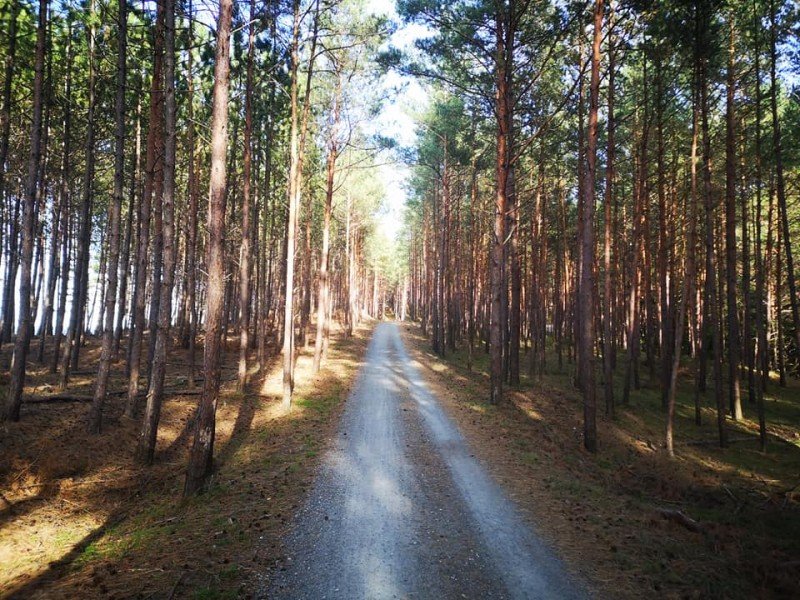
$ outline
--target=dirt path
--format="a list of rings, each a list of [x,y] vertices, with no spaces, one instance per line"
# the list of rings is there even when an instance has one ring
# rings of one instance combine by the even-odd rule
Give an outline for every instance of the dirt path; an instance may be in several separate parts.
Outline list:
[[[523,520],[503,491],[470,452],[468,444],[428,390],[408,356],[395,324],[380,324],[376,329],[359,376],[346,406],[335,446],[328,454],[305,507],[300,512],[287,545],[289,555],[284,566],[273,574],[271,588],[262,592],[270,598],[582,598],[588,594]]]

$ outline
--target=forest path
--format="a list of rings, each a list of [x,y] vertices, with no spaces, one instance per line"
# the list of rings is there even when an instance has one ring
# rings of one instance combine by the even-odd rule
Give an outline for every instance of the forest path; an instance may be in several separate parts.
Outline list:
[[[466,441],[426,387],[421,376],[407,354],[396,325],[384,322],[376,327],[362,367],[343,414],[335,446],[327,453],[307,502],[297,516],[287,544],[288,557],[285,567],[273,574],[271,588],[265,592],[268,598],[316,599],[401,598],[579,598],[587,595],[559,560],[523,520],[518,511],[470,451]]]

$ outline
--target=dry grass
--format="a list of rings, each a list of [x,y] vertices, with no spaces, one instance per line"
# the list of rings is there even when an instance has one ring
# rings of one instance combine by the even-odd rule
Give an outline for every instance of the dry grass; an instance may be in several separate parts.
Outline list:
[[[442,360],[432,355],[417,326],[404,326],[405,339],[426,378],[469,439],[478,456],[487,463],[533,523],[602,597],[637,598],[655,596],[669,598],[797,598],[800,594],[800,445],[800,394],[796,385],[787,390],[772,389],[767,411],[771,434],[768,454],[758,452],[755,437],[757,423],[730,424],[733,438],[749,438],[723,451],[715,447],[714,411],[704,407],[704,426],[694,426],[689,394],[680,395],[677,418],[678,459],[669,461],[663,449],[663,416],[658,388],[634,391],[630,410],[619,410],[617,420],[599,419],[600,453],[593,457],[582,449],[582,414],[579,394],[571,387],[569,373],[552,374],[508,392],[506,404],[495,407],[487,404],[487,363],[481,349],[476,351],[474,371],[466,370],[466,355],[460,351]],[[678,510],[702,524],[703,533],[695,533],[658,513],[660,509]]]
[[[294,408],[287,414],[279,407],[280,371],[277,359],[270,363],[264,383],[254,382],[251,393],[236,395],[233,381],[225,381],[217,415],[216,470],[209,492],[184,502],[180,498],[190,439],[190,421],[198,396],[172,396],[164,403],[155,465],[146,469],[133,464],[132,455],[139,423],[122,417],[122,396],[109,397],[103,434],[91,437],[84,432],[88,403],[24,404],[21,423],[5,425],[0,445],[0,596],[27,598],[222,598],[245,597],[263,583],[269,569],[281,555],[280,537],[314,475],[318,454],[327,444],[366,345],[369,328],[363,328],[352,340],[334,335],[327,364],[317,377],[311,377],[310,354],[304,350],[298,360]],[[83,354],[80,374],[72,382],[69,392],[90,396],[98,351],[92,342]],[[185,385],[185,356],[179,351],[170,353],[167,387]],[[46,393],[56,380],[43,371],[35,371],[26,395]],[[228,352],[223,378],[232,379],[235,352]],[[116,375],[109,389],[122,389],[123,378]]]

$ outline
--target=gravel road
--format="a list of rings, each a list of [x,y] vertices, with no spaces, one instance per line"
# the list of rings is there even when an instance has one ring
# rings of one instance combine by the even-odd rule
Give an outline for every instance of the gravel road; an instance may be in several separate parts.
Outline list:
[[[397,326],[386,322],[376,328],[359,375],[344,412],[335,446],[328,452],[305,506],[300,510],[286,544],[288,555],[283,567],[276,569],[264,597],[297,599],[424,598],[585,598],[588,593],[522,518],[519,512],[480,462],[475,459],[462,435],[428,390],[404,348]]]

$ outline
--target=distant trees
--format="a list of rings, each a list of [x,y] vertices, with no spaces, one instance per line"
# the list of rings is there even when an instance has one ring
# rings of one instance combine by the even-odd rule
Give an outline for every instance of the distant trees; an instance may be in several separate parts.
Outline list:
[[[230,334],[237,339],[237,389],[247,394],[252,373],[265,377],[271,355],[283,352],[284,404],[291,405],[296,360],[315,318],[313,370],[320,370],[334,322],[349,336],[365,313],[417,318],[440,356],[465,348],[472,368],[482,343],[488,355],[489,401],[502,402],[505,387],[520,384],[525,353],[529,379],[568,364],[584,396],[584,445],[596,449],[596,386],[602,382],[606,414],[613,416],[618,405],[633,409],[641,385],[661,386],[667,448],[673,447],[676,394],[684,379],[693,378],[697,422],[711,380],[720,444],[726,444],[728,421],[758,412],[763,446],[767,441],[763,391],[797,371],[800,348],[800,312],[794,258],[797,236],[797,98],[782,70],[781,53],[798,17],[787,2],[595,2],[589,6],[540,0],[399,2],[403,18],[428,25],[431,35],[398,67],[429,82],[433,101],[421,118],[401,259],[390,254],[373,217],[384,192],[373,175],[380,146],[362,126],[381,99],[369,93],[389,56],[378,57],[392,27],[356,1],[221,2],[216,41],[196,21],[194,4],[73,1],[61,3],[0,2],[2,82],[0,86],[0,344],[14,342],[2,415],[13,422],[22,412],[31,339],[38,336],[35,359],[58,372],[59,387],[68,388],[88,340],[100,336],[101,348],[87,428],[100,432],[108,394],[123,392],[126,418],[142,419],[137,457],[146,464],[153,460],[172,347],[188,349],[188,385],[195,384],[196,347],[204,348],[203,392],[186,491],[201,489],[210,470],[220,363]],[[596,381],[596,360],[602,359],[602,379]],[[201,124],[213,123],[210,141]]]
[[[162,403],[181,384],[168,381],[175,347],[188,349],[187,383],[194,386],[196,346],[204,347],[203,396],[194,423],[195,437],[186,484],[187,494],[202,489],[211,471],[216,409],[227,337],[238,338],[238,390],[247,394],[252,365],[258,365],[260,380],[268,375],[270,356],[280,352],[280,338],[292,343],[286,355],[291,376],[297,355],[292,342],[297,328],[316,309],[321,333],[316,369],[322,364],[332,322],[339,320],[350,334],[364,314],[378,314],[391,284],[373,248],[374,218],[384,190],[366,184],[361,171],[373,173],[379,148],[360,129],[375,104],[355,100],[354,85],[378,74],[375,59],[389,29],[384,18],[367,15],[362,4],[299,0],[289,7],[277,2],[249,2],[244,12],[232,1],[221,2],[216,40],[196,25],[195,7],[164,0],[143,7],[129,2],[38,4],[10,0],[0,3],[2,82],[0,86],[0,244],[2,341],[14,340],[15,348],[2,413],[4,420],[18,420],[26,395],[26,360],[33,335],[39,336],[37,360],[49,362],[63,389],[72,388],[75,369],[98,369],[86,426],[92,434],[102,431],[108,396],[123,393],[125,418],[141,420],[135,457],[145,465],[155,460]],[[295,311],[296,287],[291,275],[301,266],[304,310]],[[100,337],[100,361],[87,364],[84,346]],[[298,153],[289,170],[292,111],[292,88]],[[296,210],[292,227],[285,202],[290,190]],[[293,253],[291,241],[298,237],[310,252]],[[208,177],[210,193],[206,201],[199,188]],[[244,103],[227,103],[230,94],[243,97]],[[248,32],[242,39],[232,33],[241,26]],[[210,141],[201,123],[212,122]],[[315,63],[325,68],[317,77]]]
[[[673,449],[675,400],[682,354],[692,359],[698,423],[709,370],[721,446],[727,444],[727,419],[742,419],[740,381],[748,381],[748,397],[757,403],[764,441],[763,392],[771,370],[797,361],[794,317],[781,308],[797,305],[792,249],[797,234],[786,199],[782,122],[793,119],[796,100],[774,69],[778,39],[797,19],[783,2],[750,2],[592,3],[592,9],[543,1],[470,3],[400,2],[405,18],[430,26],[430,37],[418,41],[418,53],[401,64],[404,70],[427,78],[442,104],[461,97],[460,113],[445,117],[434,106],[419,133],[417,178],[407,224],[410,273],[409,311],[435,340],[440,299],[433,291],[436,280],[456,277],[455,287],[475,291],[475,297],[448,316],[458,344],[472,351],[474,334],[487,345],[490,402],[502,398],[502,383],[516,385],[518,353],[529,352],[530,378],[545,370],[551,352],[561,369],[565,353],[585,400],[584,445],[596,449],[594,361],[601,356],[606,413],[613,417],[616,403],[631,407],[644,378],[662,388],[668,450]],[[425,175],[430,168],[426,149],[445,122],[469,116],[479,126],[460,129],[449,150],[449,203],[441,203],[443,183]],[[453,240],[438,248],[434,236],[444,218],[452,229],[468,231],[474,247],[443,264],[436,257],[453,255]],[[773,181],[774,199],[765,204],[767,181]],[[476,148],[483,148],[478,160],[465,158]],[[485,204],[494,185],[494,209]],[[615,398],[615,379],[623,387],[620,399]],[[773,134],[769,151],[762,132]]]

